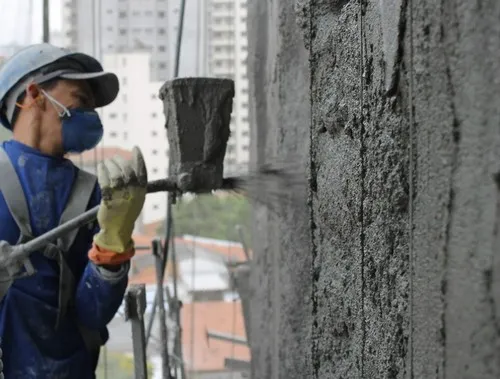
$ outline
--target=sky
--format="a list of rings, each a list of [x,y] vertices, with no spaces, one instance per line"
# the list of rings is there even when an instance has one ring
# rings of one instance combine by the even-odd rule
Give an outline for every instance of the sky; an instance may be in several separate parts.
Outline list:
[[[13,43],[22,44],[42,42],[42,37],[43,11],[42,13],[43,0],[0,0],[0,45],[8,45]],[[49,0],[50,10],[50,29],[53,31],[61,30],[62,25],[61,8],[61,0]],[[29,7],[30,1],[33,5],[32,18],[29,17]],[[30,40],[28,37],[30,26],[32,31]]]

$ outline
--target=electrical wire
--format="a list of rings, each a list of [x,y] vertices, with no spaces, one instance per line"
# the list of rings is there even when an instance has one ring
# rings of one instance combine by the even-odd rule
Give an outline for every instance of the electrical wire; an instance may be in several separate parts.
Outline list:
[[[414,68],[413,23],[413,0],[408,0],[409,14],[409,25],[410,51],[409,74],[409,176],[409,212],[408,220],[409,228],[409,292],[410,290],[409,300],[409,373],[410,379],[414,379],[414,338],[413,334],[414,328],[413,320],[414,282],[414,247],[413,243],[414,235],[413,229],[414,225],[414,210],[413,206],[414,190],[413,184],[414,166],[414,148],[413,148],[415,128],[413,111],[414,103],[414,83],[413,72]]]
[[[232,337],[236,336],[236,316],[237,310],[236,303],[237,299],[235,295],[234,297],[235,289],[234,276],[231,270],[230,275],[231,291],[233,294],[233,300],[232,298],[233,303],[232,310]],[[228,256],[232,262],[234,257],[233,255],[234,253],[231,248],[231,244],[228,244]],[[231,344],[231,358],[235,360],[235,345],[234,340]],[[234,377],[234,371],[235,370],[231,369],[231,379],[235,378]],[[228,240],[230,240],[230,236],[228,232]]]
[[[191,288],[192,292],[191,307],[191,332],[190,349],[190,353],[191,371],[194,372],[195,368],[195,351],[194,347],[195,343],[195,310],[196,298],[195,294],[196,292],[195,287],[196,283],[195,280],[196,272],[195,268],[196,256],[196,236],[196,232],[193,240],[192,253],[192,257]],[[193,214],[193,218],[196,219],[196,214]]]
[[[92,53],[94,57],[98,59],[97,54],[97,32],[96,27],[97,29],[96,16],[96,0],[92,0],[91,8],[92,10]],[[97,175],[98,155],[97,146],[93,149],[94,171]]]

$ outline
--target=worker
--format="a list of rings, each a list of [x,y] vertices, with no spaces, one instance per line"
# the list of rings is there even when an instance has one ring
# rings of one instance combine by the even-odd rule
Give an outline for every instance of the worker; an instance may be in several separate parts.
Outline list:
[[[145,200],[147,177],[145,165],[140,150],[134,147],[133,158],[128,161],[117,157],[103,162],[98,167],[97,177],[79,169],[66,157],[68,153],[81,153],[96,147],[103,136],[103,127],[95,108],[106,106],[116,98],[119,91],[119,81],[115,74],[104,72],[100,63],[93,57],[46,44],[36,44],[21,50],[4,63],[0,70],[0,122],[13,132],[13,138],[1,144],[0,155],[0,254],[10,254],[13,246],[43,234],[95,206],[100,204],[97,222],[83,227],[53,242],[21,264],[14,281],[3,268],[0,272],[0,347],[3,352],[3,371],[6,379],[29,378],[94,379],[100,348],[108,340],[107,326],[121,305],[128,282],[129,261],[134,254],[132,232]]]

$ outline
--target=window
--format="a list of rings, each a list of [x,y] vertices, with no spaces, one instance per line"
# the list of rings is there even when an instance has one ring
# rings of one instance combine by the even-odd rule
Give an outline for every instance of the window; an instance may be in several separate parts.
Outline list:
[[[248,151],[249,149],[248,145],[243,145],[242,149],[244,150],[242,151]]]
[[[156,118],[157,116],[156,112],[153,112],[151,115],[152,118]]]
[[[122,116],[123,123],[124,122],[128,121],[127,120],[128,116],[125,112]]]
[[[125,103],[126,105],[127,101],[127,96],[128,95],[124,94],[123,93],[122,98],[123,103]]]
[[[248,123],[249,120],[248,117],[243,117],[242,120],[243,122]]]
[[[106,13],[107,11],[107,14],[112,14],[113,13],[113,9],[107,9]]]
[[[152,11],[145,11],[145,15],[150,17],[151,15],[152,17]]]
[[[114,132],[110,132],[110,134],[109,134],[111,138],[116,138],[117,137],[117,133],[113,131]]]
[[[117,116],[117,114],[113,112],[114,113],[110,113],[109,116],[110,119],[115,119]]]
[[[243,94],[248,94],[248,88],[243,88],[242,91]]]
[[[157,95],[153,93],[151,96],[151,97],[154,101],[157,97]]]
[[[127,60],[124,56],[122,59],[122,65],[124,68],[127,64]]]
[[[124,131],[126,132],[123,132],[123,136],[124,140],[128,140],[128,132]]]
[[[166,63],[162,62],[160,62],[158,66],[159,66],[160,69],[166,69]]]
[[[146,34],[151,35],[153,34],[153,29],[151,28],[146,28],[145,31]]]
[[[157,131],[152,131],[152,133],[151,133],[153,137],[156,137],[158,135]]]
[[[119,18],[123,18],[122,19],[127,17],[127,12],[125,11],[120,11],[119,14]]]
[[[243,137],[248,137],[249,135],[249,131],[243,131],[242,134]]]
[[[156,204],[153,205],[153,210],[158,210],[159,208],[160,207]]]
[[[155,149],[152,150],[152,155],[157,155],[158,153],[159,152]]]
[[[158,17],[160,18],[164,18],[165,16],[165,12],[161,11],[158,12]]]
[[[113,27],[112,26],[108,26],[106,30],[109,32],[112,32],[113,31]]]
[[[166,46],[162,45],[158,46],[158,51],[161,52],[165,52],[166,50]]]
[[[119,33],[121,33],[119,34],[123,36],[127,34],[127,30],[122,28],[122,30],[121,28]]]
[[[127,77],[123,77],[122,80],[122,85],[124,85],[124,87],[127,83]]]
[[[158,30],[158,34],[163,35],[166,33],[165,29],[163,28],[159,28]]]
[[[158,169],[157,168],[153,168],[152,171],[155,175],[156,174],[158,173]]]

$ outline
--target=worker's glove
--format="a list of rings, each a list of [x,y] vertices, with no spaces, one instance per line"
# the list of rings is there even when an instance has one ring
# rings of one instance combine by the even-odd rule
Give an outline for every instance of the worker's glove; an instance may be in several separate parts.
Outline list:
[[[94,236],[94,242],[99,248],[116,253],[128,252],[134,248],[132,237],[135,222],[141,212],[145,199],[147,184],[147,173],[142,153],[138,148],[134,146],[132,161],[126,161],[119,156],[105,161],[98,166],[98,180],[102,195],[101,205],[98,212],[97,218],[101,231]]]

